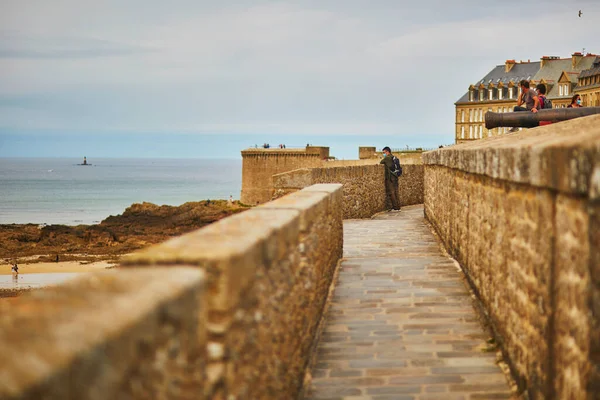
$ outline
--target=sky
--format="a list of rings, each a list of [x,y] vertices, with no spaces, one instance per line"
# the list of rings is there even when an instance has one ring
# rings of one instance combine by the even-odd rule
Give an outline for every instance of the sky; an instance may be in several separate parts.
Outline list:
[[[544,55],[568,57],[577,50],[600,54],[600,1],[596,0],[426,0],[414,1],[395,0],[215,1],[103,0],[0,0],[0,156],[79,156],[82,151],[101,157],[119,156],[216,157],[262,142],[325,145],[346,145],[433,147],[454,142],[454,102],[475,82],[506,59],[537,60]],[[343,150],[343,158],[352,158]]]

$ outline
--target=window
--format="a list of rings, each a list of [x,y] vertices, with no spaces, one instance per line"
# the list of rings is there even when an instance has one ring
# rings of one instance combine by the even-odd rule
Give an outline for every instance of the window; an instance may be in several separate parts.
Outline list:
[[[511,86],[508,90],[508,97],[512,99],[513,97],[513,89]]]
[[[480,90],[480,96],[479,100],[482,101],[484,100],[484,90]]]
[[[498,99],[501,100],[503,99],[503,89],[501,88],[499,88],[498,93]]]
[[[474,99],[474,90],[470,89],[472,90],[469,90],[469,101],[473,101]]]
[[[568,96],[569,94],[569,86],[570,85],[566,84],[564,86],[564,92],[565,96]]]
[[[465,126],[463,126],[465,125],[461,126],[461,139],[464,139],[465,137]]]
[[[471,109],[469,109],[469,122],[473,122],[473,110]]]
[[[481,124],[479,127],[479,138],[483,138],[482,131],[483,133],[483,127]]]
[[[489,94],[489,100],[493,100],[493,89],[490,89],[488,90]]]
[[[479,112],[479,121],[483,121],[483,109],[480,109]]]
[[[563,96],[563,85],[559,85],[559,96]]]
[[[461,110],[461,122],[465,122],[465,114],[464,110]]]

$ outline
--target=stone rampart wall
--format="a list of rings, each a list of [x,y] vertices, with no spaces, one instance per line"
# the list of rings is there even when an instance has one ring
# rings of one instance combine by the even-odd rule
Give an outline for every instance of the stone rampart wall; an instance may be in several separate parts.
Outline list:
[[[199,230],[151,247],[129,257],[118,270],[86,276],[69,284],[24,295],[9,303],[0,303],[0,399],[146,399],[150,398],[217,399],[295,398],[301,385],[314,337],[336,266],[342,255],[342,185],[312,185],[288,196],[222,220]]]
[[[191,266],[204,270],[208,280],[208,336],[207,397],[212,398],[260,399],[265,398],[293,398],[300,387],[309,353],[336,265],[342,254],[342,193],[340,185],[314,185],[291,195],[219,221],[193,233],[176,238],[137,254],[126,261],[125,266]]]
[[[594,399],[600,389],[600,116],[591,116],[522,132],[514,135],[497,137],[429,152],[424,155],[425,169],[425,215],[439,234],[450,254],[458,260],[486,309],[501,345],[522,388],[527,388],[532,399]]]
[[[339,183],[343,185],[343,219],[368,218],[377,213],[392,207],[386,203],[384,166],[379,164],[370,164],[338,167],[306,168],[279,174],[273,176],[273,197],[279,197],[317,183]],[[401,205],[423,204],[423,165],[403,165],[403,175],[399,179],[399,193]]]

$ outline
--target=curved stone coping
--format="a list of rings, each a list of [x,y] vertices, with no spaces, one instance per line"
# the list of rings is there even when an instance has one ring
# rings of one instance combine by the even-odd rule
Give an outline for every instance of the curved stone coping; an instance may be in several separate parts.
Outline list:
[[[271,246],[283,235],[297,236],[299,231],[308,227],[307,216],[330,196],[336,196],[336,192],[341,189],[341,185],[319,185],[318,188],[307,188],[290,196],[278,200],[226,218],[201,229],[172,239],[134,254],[123,260],[121,266],[168,265],[192,265],[206,268],[209,273],[216,276],[218,288],[211,290],[210,300],[212,309],[227,310],[237,303],[244,287],[252,282],[252,278],[257,272],[257,267],[274,256],[265,246]],[[215,270],[220,272],[212,274]]]
[[[176,391],[170,394],[181,393],[177,381],[169,379],[175,370],[154,370],[150,365],[142,365],[141,360],[151,363],[162,359],[171,346],[177,346],[177,359],[193,363],[203,363],[205,332],[201,327],[205,313],[202,301],[204,290],[204,272],[193,268],[161,269],[109,271],[83,275],[60,286],[35,291],[8,302],[0,302],[0,399],[75,399],[114,398],[128,394],[133,398],[144,398],[144,389],[152,386],[158,377],[165,378],[164,384]],[[194,382],[181,374],[178,381],[197,388],[202,386],[201,374]],[[169,365],[165,358],[163,366]]]
[[[278,398],[295,398],[302,381],[311,346],[338,260],[342,258],[342,184],[324,184],[313,186],[219,221],[201,229],[156,245],[132,255],[123,261],[121,267],[140,266],[193,266],[206,271],[208,283],[208,352],[207,383],[204,393],[209,398],[269,398],[275,392]]]
[[[427,152],[422,155],[425,165],[440,165],[470,173],[485,175],[497,179],[551,189],[570,194],[587,196],[593,199],[600,199],[600,114],[522,131],[516,134],[499,136]]]

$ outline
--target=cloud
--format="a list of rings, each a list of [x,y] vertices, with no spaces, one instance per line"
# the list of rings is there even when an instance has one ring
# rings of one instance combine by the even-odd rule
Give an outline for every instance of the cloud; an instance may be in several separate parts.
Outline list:
[[[54,2],[6,0],[0,17],[0,71],[0,119],[4,127],[36,126],[68,130],[90,129],[208,133],[212,132],[349,133],[364,135],[382,133],[425,135],[431,133],[446,133],[451,141],[454,128],[453,102],[463,94],[469,83],[477,80],[506,59],[538,59],[543,55],[567,56],[583,47],[596,52],[594,38],[600,36],[600,4],[593,1],[550,0],[497,2],[424,0],[417,2],[383,0],[376,2],[349,0],[282,2],[240,0],[223,3],[187,1],[168,3],[156,1],[103,2],[59,0]],[[579,8],[583,8],[586,19],[575,16]]]
[[[156,51],[150,48],[105,40],[81,37],[74,37],[55,35],[42,35],[24,34],[8,31],[0,31],[0,58],[21,59],[68,59],[97,58],[119,56],[129,56]]]

